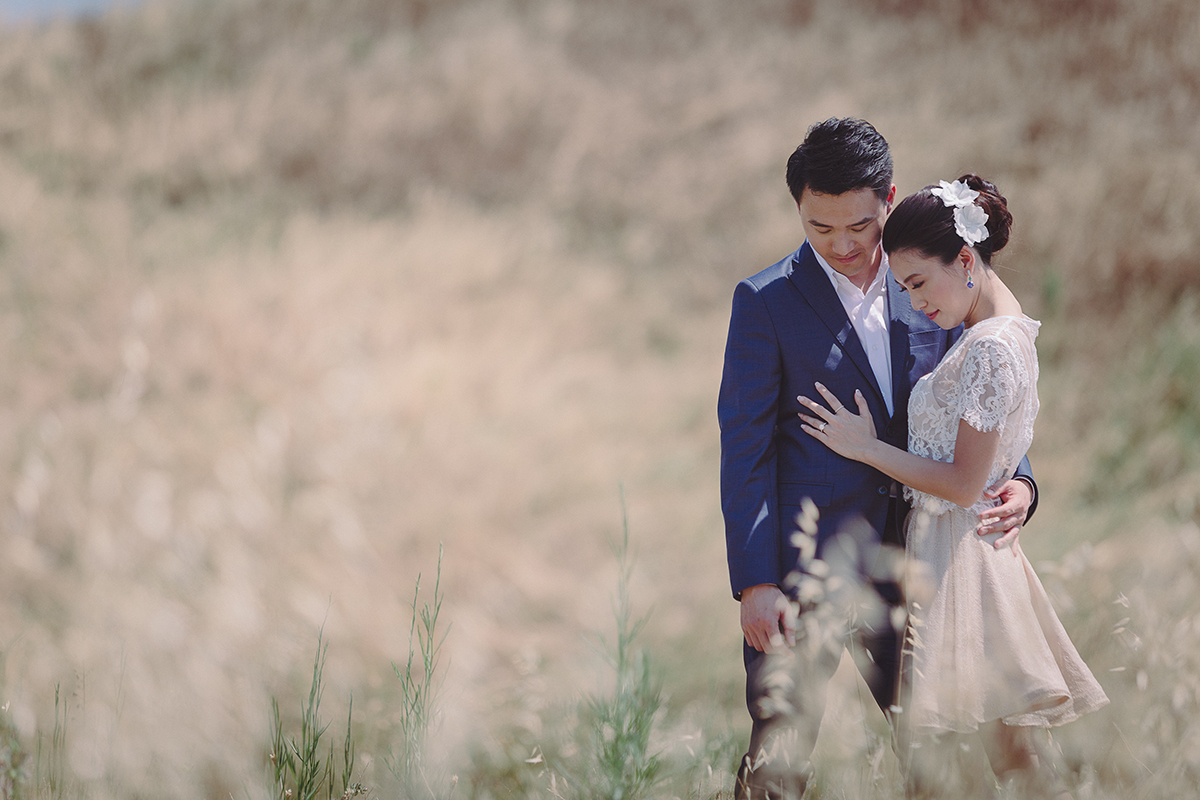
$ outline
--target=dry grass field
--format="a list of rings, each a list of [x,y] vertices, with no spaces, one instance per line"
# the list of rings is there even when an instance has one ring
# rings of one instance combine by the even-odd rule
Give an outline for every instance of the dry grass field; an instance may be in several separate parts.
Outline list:
[[[629,592],[648,622],[638,638],[664,688],[651,744],[670,765],[651,796],[726,797],[746,730],[736,604],[729,598],[717,485],[716,394],[733,283],[794,250],[803,237],[782,180],[785,160],[811,123],[835,114],[869,118],[893,144],[901,195],[969,169],[992,177],[1007,193],[1017,223],[1003,274],[1042,326],[1042,411],[1032,458],[1044,499],[1022,541],[1114,704],[1058,737],[1080,798],[1186,798],[1200,783],[1200,280],[1200,10],[1192,0],[743,0],[177,0],[92,19],[0,28],[0,486],[0,701],[26,759],[25,797],[215,798],[269,797],[270,697],[292,716],[308,689],[319,631],[329,643],[324,712],[337,731],[353,693],[358,778],[378,797],[400,796],[382,761],[397,739],[399,685],[392,666],[407,659],[415,579],[428,599],[441,547],[446,635],[424,797],[583,796],[587,787],[557,783],[536,757],[579,758],[580,697],[609,690],[613,678],[587,637],[613,634],[623,490],[635,560]],[[891,796],[881,728],[846,673],[822,743],[831,797]]]

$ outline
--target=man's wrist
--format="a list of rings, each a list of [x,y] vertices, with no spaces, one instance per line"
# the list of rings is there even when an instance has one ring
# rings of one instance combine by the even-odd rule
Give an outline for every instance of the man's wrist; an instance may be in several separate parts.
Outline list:
[[[1021,475],[1016,475],[1013,479],[1024,483],[1030,487],[1031,497],[1031,501],[1036,499],[1037,495],[1037,490],[1036,485],[1032,479],[1027,476]]]
[[[751,594],[755,590],[766,587],[770,587],[779,590],[778,584],[772,583],[763,583],[750,586],[743,589],[739,594],[739,600],[744,600],[747,594]]]
[[[1027,522],[1031,511],[1036,506],[1038,497],[1037,486],[1031,477],[1023,475],[1016,475],[1012,479],[1025,483],[1030,489],[1030,503],[1026,515],[1025,522]]]

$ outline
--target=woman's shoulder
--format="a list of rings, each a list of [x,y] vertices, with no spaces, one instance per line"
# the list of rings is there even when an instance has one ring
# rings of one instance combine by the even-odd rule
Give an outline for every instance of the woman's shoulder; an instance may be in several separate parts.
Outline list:
[[[964,332],[963,337],[973,346],[989,343],[999,344],[1003,347],[1023,346],[1032,343],[1036,338],[1041,325],[1040,322],[1022,314],[1023,315],[1000,315],[980,321]]]
[[[968,331],[1014,328],[1035,331],[1041,327],[1041,322],[1023,314],[1001,314],[984,319],[972,326]]]
[[[1025,385],[1028,377],[1036,384],[1038,369],[1035,340],[1041,323],[1024,315],[989,318],[976,324],[964,334],[963,363],[960,380],[968,382],[1002,380],[1005,375],[1019,386]]]

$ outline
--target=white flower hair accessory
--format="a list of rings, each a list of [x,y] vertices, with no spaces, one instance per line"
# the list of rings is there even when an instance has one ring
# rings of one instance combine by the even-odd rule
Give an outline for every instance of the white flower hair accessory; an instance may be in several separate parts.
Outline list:
[[[988,216],[982,208],[973,202],[979,196],[979,192],[971,189],[963,182],[956,180],[951,183],[939,180],[939,186],[931,189],[931,194],[940,198],[945,206],[954,209],[953,214],[956,232],[968,246],[973,246],[988,238],[989,232],[986,227]]]

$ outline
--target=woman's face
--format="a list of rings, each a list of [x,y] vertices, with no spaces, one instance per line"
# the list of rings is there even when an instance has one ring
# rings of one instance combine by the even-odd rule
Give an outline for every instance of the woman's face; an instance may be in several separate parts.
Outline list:
[[[889,264],[894,277],[910,295],[912,307],[924,313],[941,328],[948,330],[955,328],[966,319],[978,290],[967,288],[967,268],[976,266],[977,262],[972,251],[965,247],[948,266],[938,259],[925,256],[918,251],[910,249],[897,251],[889,256]],[[980,278],[975,269],[972,273],[977,283]]]

